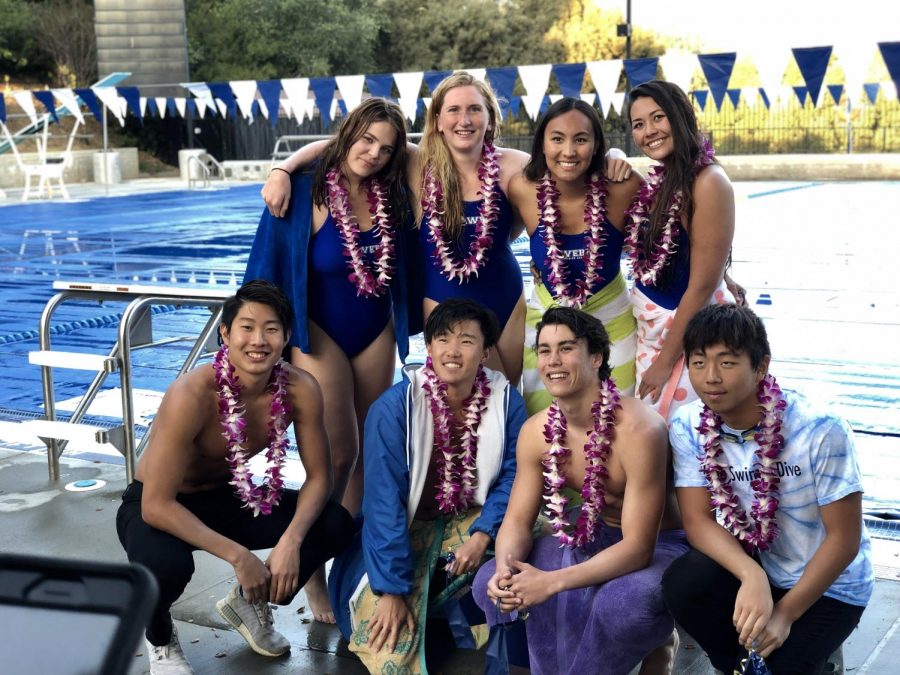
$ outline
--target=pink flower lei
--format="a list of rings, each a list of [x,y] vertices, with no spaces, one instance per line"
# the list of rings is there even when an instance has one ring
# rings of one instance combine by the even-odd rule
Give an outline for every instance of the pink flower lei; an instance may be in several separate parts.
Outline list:
[[[486,142],[483,146],[482,158],[478,168],[478,177],[481,182],[480,193],[482,200],[478,208],[478,221],[475,240],[471,243],[469,256],[458,262],[444,237],[441,204],[444,190],[429,166],[425,172],[422,202],[423,212],[428,221],[430,240],[435,244],[436,252],[433,259],[434,263],[448,280],[458,279],[460,283],[466,282],[471,275],[477,275],[478,271],[486,262],[486,253],[493,243],[493,230],[499,211],[498,198],[500,168],[499,163],[500,154],[492,144]]]
[[[678,222],[680,218],[684,197],[681,190],[675,191],[666,207],[665,222],[656,241],[652,242],[651,251],[644,251],[643,236],[650,224],[650,216],[653,203],[660,188],[665,179],[665,165],[659,164],[650,169],[648,178],[626,212],[626,235],[622,248],[632,261],[634,278],[646,286],[653,286],[662,270],[677,250],[679,234]],[[695,160],[694,167],[695,175],[703,168],[713,163],[714,151],[708,140],[703,136],[701,148]]]
[[[464,430],[459,440],[459,451],[453,448],[451,430],[455,424],[447,396],[447,384],[440,380],[434,370],[432,359],[428,357],[423,371],[425,378],[423,388],[427,394],[434,427],[433,436],[434,450],[437,454],[437,470],[439,481],[436,486],[438,506],[441,512],[450,515],[461,513],[468,509],[474,499],[476,487],[476,460],[478,441],[478,429],[491,392],[488,379],[483,367],[479,366],[472,393],[463,403],[465,414]]]
[[[581,308],[593,293],[595,285],[603,281],[598,272],[601,266],[601,253],[606,240],[602,225],[607,215],[607,200],[606,179],[596,173],[586,177],[587,192],[585,196],[584,221],[588,228],[585,234],[584,277],[576,280],[576,289],[573,296],[565,279],[565,263],[561,254],[559,240],[561,230],[558,187],[547,170],[536,188],[540,221],[543,225],[542,234],[547,253],[549,271],[548,282],[552,285],[554,299],[562,306]]]
[[[376,249],[375,273],[370,271],[368,262],[359,244],[359,223],[352,213],[348,192],[341,183],[342,173],[336,166],[327,172],[326,181],[329,199],[329,210],[334,220],[343,243],[344,254],[348,259],[347,264],[351,271],[348,279],[357,286],[357,296],[377,297],[383,295],[395,270],[391,260],[394,253],[394,232],[388,208],[388,202],[384,186],[375,178],[366,181],[367,198],[374,225],[380,233],[380,242]]]
[[[582,547],[594,540],[601,513],[605,507],[605,481],[609,475],[606,465],[614,438],[617,411],[620,407],[620,393],[611,379],[604,379],[599,386],[599,399],[593,403],[590,411],[595,425],[584,447],[586,461],[585,474],[581,494],[583,502],[572,535],[565,531],[571,525],[565,511],[569,500],[562,491],[566,484],[565,472],[561,465],[572,453],[563,444],[567,431],[567,421],[556,401],[550,406],[544,432],[545,439],[550,446],[542,459],[545,490],[543,495],[554,536],[558,538],[561,546]]]
[[[223,345],[214,358],[213,365],[217,387],[219,416],[227,446],[227,461],[232,477],[230,483],[246,508],[252,509],[254,517],[260,514],[269,515],[274,505],[279,503],[283,488],[282,469],[288,445],[287,427],[291,409],[286,389],[288,375],[283,363],[279,361],[275,366],[267,389],[272,395],[268,425],[268,446],[266,452],[267,468],[262,486],[255,486],[252,480],[253,476],[247,465],[246,447],[247,441],[245,411],[240,399],[241,388],[233,366],[228,357],[228,347]]]
[[[781,433],[786,405],[785,399],[774,377],[768,374],[759,384],[758,401],[763,415],[753,439],[758,443],[752,470],[755,477],[751,482],[753,498],[749,516],[736,497],[727,473],[727,464],[722,461],[721,432],[722,420],[718,415],[704,406],[700,419],[699,431],[704,452],[701,461],[701,469],[706,479],[712,507],[720,511],[725,527],[737,537],[748,551],[759,550],[767,551],[779,532],[775,517],[779,505],[778,490],[780,480],[777,471],[776,462],[784,446],[784,439]]]

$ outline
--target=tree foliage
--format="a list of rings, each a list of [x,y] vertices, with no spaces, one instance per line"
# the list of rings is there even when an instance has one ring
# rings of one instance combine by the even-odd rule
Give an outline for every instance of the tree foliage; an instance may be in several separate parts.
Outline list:
[[[37,29],[41,48],[50,55],[55,65],[53,78],[56,85],[64,87],[87,86],[95,81],[97,72],[96,42],[93,4],[84,0],[49,0],[33,6],[34,22]]]
[[[378,28],[375,14],[364,0],[232,0],[186,0],[191,77],[196,80],[269,79],[285,77],[337,75],[370,72],[373,65],[373,54]]]
[[[46,57],[39,50],[35,37],[35,20],[32,5],[23,0],[0,0],[0,75],[19,77],[42,77],[48,64]]]

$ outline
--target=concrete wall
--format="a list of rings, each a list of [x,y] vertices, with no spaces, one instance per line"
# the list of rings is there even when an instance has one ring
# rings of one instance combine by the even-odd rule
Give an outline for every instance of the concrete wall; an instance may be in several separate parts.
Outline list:
[[[94,168],[93,157],[96,151],[92,150],[73,151],[73,163],[64,173],[65,183],[94,182]],[[0,155],[0,188],[24,188],[24,175],[19,169],[14,156],[11,152]],[[118,148],[114,150],[119,153],[122,180],[130,180],[137,179],[139,175],[138,152],[136,148]],[[38,157],[36,153],[21,153],[24,163],[38,163]],[[51,158],[56,153],[50,152]]]
[[[895,154],[805,155],[738,155],[717,157],[721,164],[733,181],[776,180],[900,180],[900,154]],[[629,159],[638,170],[645,174],[653,162],[645,157]]]

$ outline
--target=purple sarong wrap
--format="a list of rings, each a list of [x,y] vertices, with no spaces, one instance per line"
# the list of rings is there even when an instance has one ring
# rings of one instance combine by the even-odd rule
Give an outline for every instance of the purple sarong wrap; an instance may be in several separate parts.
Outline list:
[[[665,642],[674,628],[674,623],[664,604],[660,584],[662,576],[670,563],[689,550],[684,530],[665,530],[659,534],[653,557],[648,567],[616,578],[599,585],[565,591],[530,609],[526,627],[531,675],[627,675],[651,651]],[[556,537],[546,536],[536,540],[527,562],[541,570],[552,571],[578,564],[622,540],[621,529],[602,525],[593,542],[581,549],[561,548]],[[491,560],[480,569],[473,583],[473,597],[485,613],[489,626],[514,620],[517,614],[501,614],[487,595],[487,583],[495,572],[495,561]]]

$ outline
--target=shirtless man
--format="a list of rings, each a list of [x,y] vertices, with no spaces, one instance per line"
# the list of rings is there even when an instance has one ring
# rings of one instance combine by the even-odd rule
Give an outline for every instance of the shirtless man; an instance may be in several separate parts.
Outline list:
[[[501,611],[525,620],[532,674],[626,674],[650,653],[661,649],[645,663],[642,672],[666,672],[674,655],[673,623],[664,606],[659,581],[668,564],[687,550],[671,491],[666,489],[667,459],[666,425],[662,418],[639,400],[620,395],[609,375],[609,339],[600,320],[572,308],[551,308],[536,328],[537,365],[545,387],[555,400],[550,408],[530,418],[521,429],[517,451],[517,471],[509,505],[497,538],[495,560],[485,565],[476,578],[473,594],[486,613],[489,624],[505,621]],[[543,500],[554,535],[532,540],[532,530]],[[577,523],[566,511],[569,489],[585,496]]]
[[[232,564],[238,584],[217,605],[218,612],[245,637],[254,652],[276,657],[290,650],[290,643],[274,629],[269,602],[287,604],[303,586],[313,570],[348,546],[354,532],[353,520],[341,506],[327,500],[332,488],[329,451],[323,424],[322,396],[312,376],[280,360],[292,320],[292,309],[281,291],[267,282],[250,281],[224,302],[220,335],[222,346],[214,361],[179,377],[167,390],[152,427],[149,444],[137,468],[135,481],[125,490],[117,517],[117,532],[130,561],[143,564],[152,572],[160,588],[159,599],[146,633],[151,673],[193,673],[182,651],[170,616],[170,606],[182,594],[194,571],[192,551],[202,549]],[[288,425],[293,424],[307,479],[298,491],[283,488],[280,472],[288,442]],[[266,477],[258,487],[251,482],[247,460],[268,447]],[[263,562],[251,550],[273,549]]]

